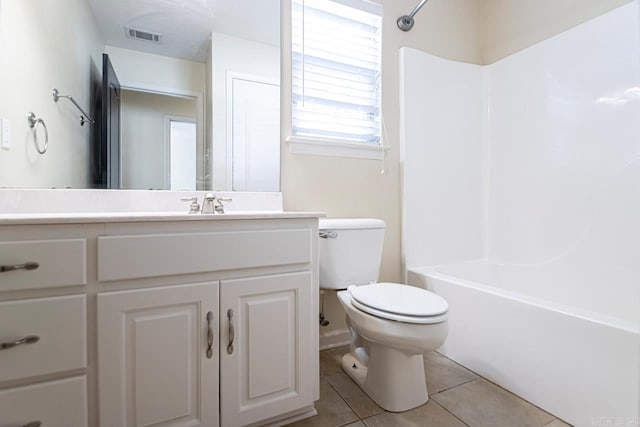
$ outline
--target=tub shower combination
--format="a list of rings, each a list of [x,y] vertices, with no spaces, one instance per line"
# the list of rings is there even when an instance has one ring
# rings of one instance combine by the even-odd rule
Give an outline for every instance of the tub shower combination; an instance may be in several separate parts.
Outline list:
[[[452,359],[574,425],[639,425],[640,413],[640,1],[633,1],[608,13],[490,65],[480,66],[450,61],[407,48],[401,50],[401,81],[402,159],[404,166],[403,219],[404,256],[409,284],[429,289],[442,296],[449,304],[449,337],[440,351]]]

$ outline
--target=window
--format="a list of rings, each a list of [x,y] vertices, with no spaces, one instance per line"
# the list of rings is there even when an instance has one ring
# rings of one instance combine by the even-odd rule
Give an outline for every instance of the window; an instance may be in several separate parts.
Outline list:
[[[382,6],[363,0],[292,0],[292,135],[290,142],[325,147],[315,154],[344,155],[351,157],[382,158],[380,95],[381,39]],[[293,152],[309,152],[307,148],[297,151],[292,147]],[[368,149],[370,153],[362,153],[357,149]],[[348,150],[340,154],[341,147]],[[337,147],[339,153],[333,153]]]

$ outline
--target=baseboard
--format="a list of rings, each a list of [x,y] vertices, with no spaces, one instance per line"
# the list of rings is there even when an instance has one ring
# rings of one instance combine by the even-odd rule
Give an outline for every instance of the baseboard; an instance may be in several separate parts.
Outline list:
[[[264,427],[279,427],[287,425],[297,421],[312,417],[318,414],[314,406],[312,405],[293,412],[275,417],[271,419],[262,421],[257,424],[251,426],[253,427],[261,426]]]
[[[348,329],[339,329],[341,330],[336,330],[325,333],[320,332],[319,343],[320,350],[325,350],[350,344],[350,334]]]

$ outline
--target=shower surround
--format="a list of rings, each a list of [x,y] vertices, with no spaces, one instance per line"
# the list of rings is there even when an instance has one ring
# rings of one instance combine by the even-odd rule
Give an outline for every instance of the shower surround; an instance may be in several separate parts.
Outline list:
[[[482,66],[449,61],[412,49],[402,48],[400,59],[403,181],[403,235],[404,259],[410,283],[434,290],[450,302],[450,335],[442,350],[446,355],[573,424],[638,423],[640,407],[640,13],[638,0],[490,65]]]

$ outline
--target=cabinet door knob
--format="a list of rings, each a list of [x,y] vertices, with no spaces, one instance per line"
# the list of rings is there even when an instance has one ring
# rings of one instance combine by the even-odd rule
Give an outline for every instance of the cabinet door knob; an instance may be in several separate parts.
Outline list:
[[[13,341],[1,343],[0,344],[0,351],[3,350],[9,349],[17,346],[37,343],[40,339],[40,337],[36,335],[32,335]]]
[[[206,355],[208,359],[212,358],[213,354],[213,350],[212,350],[214,338],[214,335],[212,326],[213,316],[213,312],[209,310],[206,317],[208,326],[207,339],[207,346]]]
[[[235,336],[235,332],[233,322],[233,310],[229,309],[227,313],[229,321],[229,343],[227,347],[227,352],[228,354],[232,354],[234,350],[233,345],[234,340]]]
[[[35,262],[26,262],[22,264],[10,265],[4,265],[0,266],[0,272],[8,272],[10,271],[23,269],[26,270],[34,270],[38,268],[39,268],[39,263]]]

